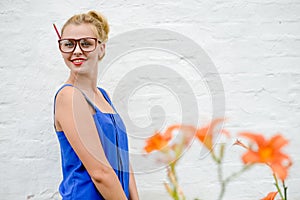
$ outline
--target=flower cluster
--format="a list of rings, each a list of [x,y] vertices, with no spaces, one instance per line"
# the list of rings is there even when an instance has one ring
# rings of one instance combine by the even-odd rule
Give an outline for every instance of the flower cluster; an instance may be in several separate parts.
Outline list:
[[[186,199],[184,193],[180,187],[176,173],[176,165],[182,155],[184,150],[191,142],[194,137],[209,151],[212,158],[219,170],[217,171],[220,184],[220,190],[218,198],[220,200],[224,197],[225,192],[229,182],[251,168],[254,164],[263,164],[269,167],[273,174],[277,191],[271,192],[261,200],[274,200],[277,194],[279,194],[282,200],[287,200],[287,188],[285,185],[285,181],[288,175],[288,171],[292,164],[291,158],[281,150],[281,149],[289,143],[280,133],[275,135],[269,139],[266,139],[262,134],[247,132],[238,133],[238,136],[248,140],[249,144],[245,144],[238,138],[234,144],[244,147],[246,151],[244,153],[241,157],[243,165],[239,171],[233,173],[227,177],[224,177],[223,173],[222,164],[225,153],[224,151],[226,143],[222,143],[217,152],[215,146],[217,137],[219,134],[223,134],[228,138],[230,138],[230,133],[221,127],[225,119],[214,119],[211,122],[204,126],[199,128],[189,125],[176,124],[167,128],[165,132],[155,132],[155,134],[146,140],[146,144],[144,148],[145,152],[150,153],[153,151],[160,151],[167,159],[167,175],[169,182],[165,182],[164,185],[167,191],[172,198],[178,200],[182,200]],[[279,184],[278,177],[282,183],[283,192]],[[176,131],[176,136],[181,139],[174,141]]]

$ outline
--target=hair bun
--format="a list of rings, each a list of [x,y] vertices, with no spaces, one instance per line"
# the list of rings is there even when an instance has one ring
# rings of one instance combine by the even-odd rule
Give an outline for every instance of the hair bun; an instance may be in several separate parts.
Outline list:
[[[105,16],[100,13],[96,11],[89,11],[87,14],[91,16],[99,21],[103,30],[104,31],[106,36],[105,39],[106,40],[107,40],[109,31],[110,31],[108,22]]]

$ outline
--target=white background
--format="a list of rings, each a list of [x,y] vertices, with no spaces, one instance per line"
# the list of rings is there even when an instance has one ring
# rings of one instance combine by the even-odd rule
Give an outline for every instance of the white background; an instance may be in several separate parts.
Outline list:
[[[50,1],[28,0],[20,1],[0,0],[0,34],[1,38],[0,69],[1,78],[0,115],[0,199],[18,200],[23,199],[60,199],[57,190],[62,177],[60,162],[59,144],[53,128],[53,98],[56,91],[67,78],[68,73],[57,47],[57,38],[51,23],[56,23],[59,29],[71,15],[93,9],[102,12],[108,19],[111,29],[110,37],[138,28],[153,28],[168,29],[186,36],[202,47],[215,65],[223,82],[225,94],[226,115],[229,119],[224,126],[234,135],[245,130],[262,133],[269,137],[278,132],[283,134],[291,143],[284,150],[292,157],[293,163],[287,182],[289,200],[300,199],[299,153],[300,141],[299,126],[300,112],[300,0],[252,0],[240,1],[236,0],[220,1],[215,0],[161,1],[124,1],[109,0],[88,1],[54,0]],[[216,199],[219,187],[216,175],[216,168],[209,156],[199,159],[201,146],[196,141],[178,165],[179,180],[188,199],[199,198],[207,200]],[[149,125],[149,111],[152,107],[151,102],[143,102],[155,94],[153,102],[160,104],[165,111],[168,118],[166,124],[180,120],[180,105],[161,88],[152,86],[143,88],[150,91],[146,97],[144,91],[138,91],[128,104],[128,114],[137,126]],[[271,191],[275,191],[271,174],[265,166],[258,166],[244,174],[229,185],[224,199],[233,200],[241,199],[246,200],[260,199]],[[164,169],[136,174],[136,180],[141,199],[169,199],[162,184],[166,177]],[[201,77],[187,70],[181,70],[184,79],[196,88],[204,88],[195,92],[200,110],[199,124],[205,124],[210,117],[211,109],[207,89],[201,82]],[[110,81],[99,80],[99,84],[108,90],[113,97],[113,89],[123,74],[122,67],[146,64],[143,52],[138,52],[133,56],[129,56],[115,62]],[[229,143],[225,166],[226,174],[238,170],[241,164],[240,157],[243,151],[238,147],[232,147]],[[153,52],[154,59],[160,56],[160,64],[179,66],[186,66],[173,57],[164,53]],[[129,137],[133,152],[142,152],[142,143],[137,144]],[[134,159],[135,169],[140,169],[139,162]],[[145,132],[145,138],[153,134]],[[101,71],[101,62],[98,69]],[[169,103],[172,99],[175,103]]]

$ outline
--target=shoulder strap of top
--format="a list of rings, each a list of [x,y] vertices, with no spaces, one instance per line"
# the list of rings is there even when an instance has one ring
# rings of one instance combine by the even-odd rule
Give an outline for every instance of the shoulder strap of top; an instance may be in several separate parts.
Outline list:
[[[69,86],[73,87],[79,90],[83,95],[89,104],[94,108],[95,108],[95,106],[91,100],[86,96],[84,92],[83,92],[78,88],[75,86],[71,84],[65,84],[61,86],[56,93],[54,99],[54,114],[55,112],[55,106],[56,98],[58,94],[64,87]]]
[[[83,92],[78,88],[71,84],[65,84],[61,86],[56,93],[54,99],[54,105],[53,103],[54,107],[53,105],[54,109],[53,111],[54,123],[54,127],[56,131],[55,122],[55,110],[56,102],[56,98],[58,94],[64,87],[69,86],[73,87],[79,90],[83,95],[89,104],[96,110],[96,107],[84,93],[85,92]]]
[[[98,87],[98,88],[106,100],[112,107],[114,109],[115,113],[117,113],[115,108],[112,103],[112,102],[107,93],[103,88]]]
[[[104,97],[109,104],[111,104],[111,101],[106,91],[102,88],[98,87],[98,88],[101,92]]]

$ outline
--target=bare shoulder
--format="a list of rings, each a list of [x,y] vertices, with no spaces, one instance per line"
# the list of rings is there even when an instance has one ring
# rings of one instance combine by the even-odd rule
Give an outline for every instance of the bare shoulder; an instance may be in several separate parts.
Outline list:
[[[62,88],[60,92],[58,94],[56,98],[56,106],[58,110],[62,109],[63,110],[71,109],[72,108],[74,104],[87,104],[83,95],[79,90],[75,88],[70,86],[65,86],[67,87]]]
[[[83,95],[79,90],[74,87],[69,86],[65,86],[67,87],[62,88],[60,92],[57,94],[56,101],[57,103],[61,103],[65,104],[66,103],[68,104],[73,102],[75,97],[80,101],[80,100],[84,100],[84,96]]]
[[[76,88],[69,86],[65,86],[67,87],[62,88],[57,95],[57,101],[61,101],[70,100],[72,97],[74,93],[75,89]]]
[[[86,123],[91,117],[93,113],[92,109],[88,104],[84,96],[79,89],[69,86],[71,87],[65,86],[67,87],[62,88],[59,93],[58,93],[56,98],[55,115],[55,123],[58,130],[64,129],[68,129],[71,127],[75,120],[78,126],[78,123]]]
[[[72,97],[74,92],[74,88],[72,87],[67,86],[63,88],[57,93],[57,95],[55,101],[55,126],[57,130],[62,130],[62,127],[59,119],[65,114],[67,113],[69,108],[67,106],[71,104],[72,104]]]

